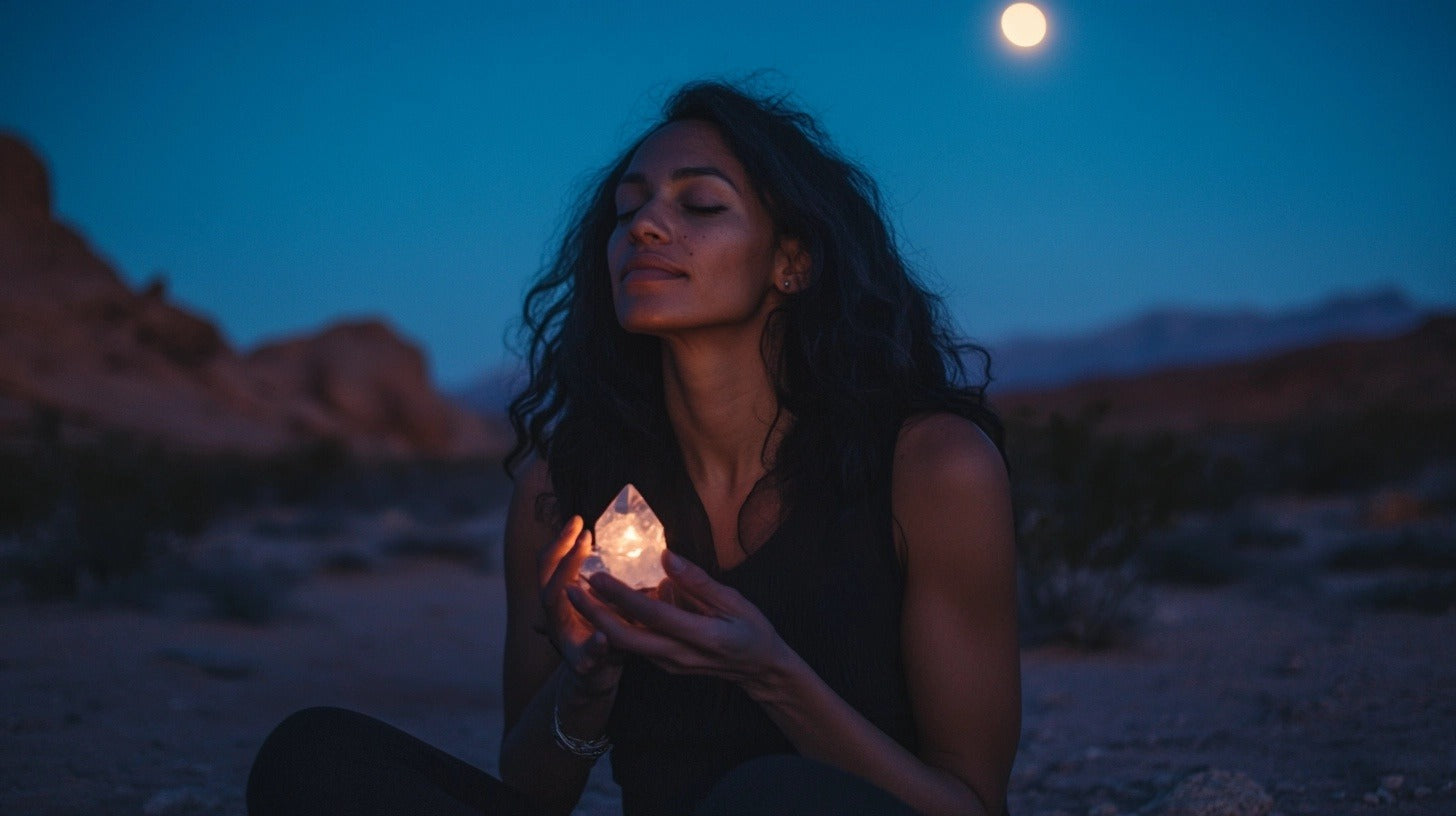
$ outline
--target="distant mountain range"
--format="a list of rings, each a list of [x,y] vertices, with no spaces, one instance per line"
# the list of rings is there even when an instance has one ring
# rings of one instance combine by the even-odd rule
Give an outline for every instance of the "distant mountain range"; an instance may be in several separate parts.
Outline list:
[[[1022,337],[989,344],[993,362],[993,394],[1044,390],[1088,380],[1138,375],[1163,370],[1253,359],[1336,340],[1393,337],[1417,327],[1429,314],[1397,289],[1381,289],[1367,293],[1332,297],[1312,306],[1285,311],[1160,309],[1091,332],[1061,337]],[[524,383],[524,372],[517,366],[507,366],[488,372],[452,395],[464,405],[485,416],[499,416]]]
[[[1246,360],[1165,369],[1137,375],[1098,378],[1050,388],[993,395],[992,402],[1003,415],[1041,417],[1056,413],[1070,416],[1095,405],[1105,409],[1107,429],[1196,431],[1213,428],[1251,428],[1275,426],[1294,420],[1377,415],[1391,410],[1409,416],[1451,415],[1456,409],[1456,314],[1434,315],[1412,330],[1390,337],[1334,340]]]
[[[1396,289],[1384,289],[1363,294],[1336,296],[1309,307],[1271,313],[1254,310],[1200,311],[1185,309],[1160,309],[1101,329],[1069,336],[1014,338],[991,344],[995,392],[1048,388],[1094,378],[1134,375],[1165,369],[1250,359],[1339,339],[1389,337],[1409,330],[1420,324],[1428,314]]]

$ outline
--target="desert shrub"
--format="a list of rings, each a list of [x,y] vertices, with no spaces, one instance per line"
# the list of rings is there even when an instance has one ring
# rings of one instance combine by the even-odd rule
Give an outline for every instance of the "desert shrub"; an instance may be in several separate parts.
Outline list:
[[[1022,574],[1023,619],[1029,632],[1067,639],[1088,647],[1112,643],[1135,626],[1138,558],[1150,533],[1167,527],[1182,511],[1228,505],[1239,494],[1238,468],[1229,461],[1208,456],[1189,441],[1172,433],[1136,435],[1104,433],[1105,408],[1092,407],[1073,417],[1055,414],[1040,423],[1021,416],[1009,423],[1008,440]]]
[[[178,546],[158,556],[144,568],[107,581],[82,580],[76,594],[77,600],[93,606],[120,606],[148,611],[261,625],[274,621],[287,610],[287,600],[298,578],[283,570],[233,559],[193,560]]]
[[[35,438],[0,451],[0,573],[30,598],[75,598],[83,587],[125,583],[129,576],[146,574],[169,558],[174,540],[197,535],[226,511],[264,504],[309,507],[302,523],[336,527],[343,511],[402,505],[411,507],[412,517],[446,520],[481,513],[504,502],[509,488],[495,461],[361,463],[353,460],[342,442],[325,440],[264,459],[182,452],[120,434],[106,434],[93,444],[63,445],[59,431],[40,421]],[[240,608],[249,605],[247,584],[255,582],[239,573],[240,586],[233,587],[221,576],[193,575],[194,581],[210,581],[219,599],[233,593]]]
[[[107,436],[95,445],[71,448],[51,447],[24,454],[11,452],[0,471],[7,473],[1,493],[23,479],[27,488],[0,513],[0,532],[20,542],[6,554],[0,565],[17,578],[31,597],[73,597],[82,581],[107,582],[132,574],[154,562],[174,537],[193,535],[205,528],[239,491],[238,472],[228,463],[180,455],[121,436]]]
[[[1118,568],[1102,568],[1057,564],[1035,575],[1023,573],[1023,606],[1033,611],[1031,615],[1023,614],[1023,635],[1031,641],[1064,640],[1083,648],[1098,649],[1119,644],[1131,638],[1147,615],[1150,605],[1135,569],[1129,565]]]
[[[1386,578],[1353,594],[1353,601],[1362,606],[1383,611],[1406,611],[1435,615],[1456,611],[1456,574],[1433,576],[1400,576]]]
[[[272,622],[287,610],[287,600],[295,581],[294,577],[277,569],[238,562],[224,562],[195,568],[189,585],[201,594],[207,603],[207,615],[212,618],[261,625]]]
[[[1177,535],[1156,537],[1145,545],[1139,554],[1138,563],[1144,576],[1150,581],[1181,586],[1212,587],[1227,585],[1239,580],[1247,574],[1250,566],[1240,553],[1226,543],[1209,536]]]
[[[1354,571],[1368,571],[1398,568],[1456,571],[1456,541],[1433,533],[1425,533],[1414,530],[1404,530],[1394,535],[1370,535],[1348,543],[1333,551],[1325,560],[1325,566],[1331,570]]]
[[[272,518],[263,518],[256,521],[251,525],[251,531],[255,534],[266,538],[279,539],[324,539],[343,534],[348,528],[349,519],[346,513],[335,510],[314,510],[302,512],[290,519]]]
[[[1277,528],[1247,507],[1237,507],[1209,514],[1190,514],[1172,528],[1150,533],[1136,557],[1143,576],[1152,582],[1191,587],[1217,587],[1243,580],[1251,574],[1258,555],[1299,545],[1303,537],[1298,531]]]
[[[484,537],[443,533],[439,534],[413,533],[401,536],[383,545],[382,549],[385,554],[397,557],[435,559],[466,565],[485,571],[495,569],[494,542]]]
[[[1304,538],[1299,530],[1280,529],[1237,516],[1231,520],[1227,532],[1227,543],[1235,550],[1244,552],[1281,550],[1298,546]]]
[[[1259,464],[1257,488],[1319,494],[1365,490],[1410,478],[1431,465],[1456,461],[1456,409],[1414,409],[1396,405],[1372,406],[1358,412],[1315,415],[1265,431],[1255,459]]]
[[[356,574],[370,572],[375,568],[374,560],[364,553],[357,550],[345,549],[330,552],[324,555],[319,563],[319,568],[329,574]]]

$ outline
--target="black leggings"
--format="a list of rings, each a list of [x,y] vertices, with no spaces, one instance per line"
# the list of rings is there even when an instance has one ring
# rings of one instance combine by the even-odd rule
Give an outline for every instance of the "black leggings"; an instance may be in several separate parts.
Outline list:
[[[310,708],[288,717],[267,737],[254,762],[247,786],[247,805],[250,816],[345,814],[353,816],[398,816],[402,814],[439,814],[443,816],[539,816],[539,812],[524,795],[488,774],[389,725],[360,713],[336,708]],[[913,816],[913,811],[892,796],[860,778],[818,762],[794,755],[760,757],[727,773],[694,811],[697,816],[785,816],[789,814],[860,814],[864,816]]]

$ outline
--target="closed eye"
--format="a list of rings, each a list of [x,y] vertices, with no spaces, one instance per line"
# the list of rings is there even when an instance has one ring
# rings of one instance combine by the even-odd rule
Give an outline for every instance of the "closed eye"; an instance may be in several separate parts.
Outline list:
[[[729,208],[725,205],[693,205],[685,204],[683,208],[692,213],[699,215],[710,215],[726,211]]]

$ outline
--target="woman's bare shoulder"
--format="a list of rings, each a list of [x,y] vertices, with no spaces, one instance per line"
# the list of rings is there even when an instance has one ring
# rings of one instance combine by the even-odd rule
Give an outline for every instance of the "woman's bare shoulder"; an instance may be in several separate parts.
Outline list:
[[[1013,558],[1014,546],[1009,478],[1000,451],[984,431],[971,420],[947,412],[914,417],[903,424],[896,445],[892,479],[892,506],[896,523],[897,548],[904,563],[953,568],[957,571],[982,568],[973,562],[980,557],[1000,562]]]
[[[901,427],[895,450],[893,478],[897,493],[907,488],[917,492],[954,493],[1005,490],[1007,475],[1001,453],[987,434],[971,420],[951,413],[939,412],[918,415],[907,420]]]

